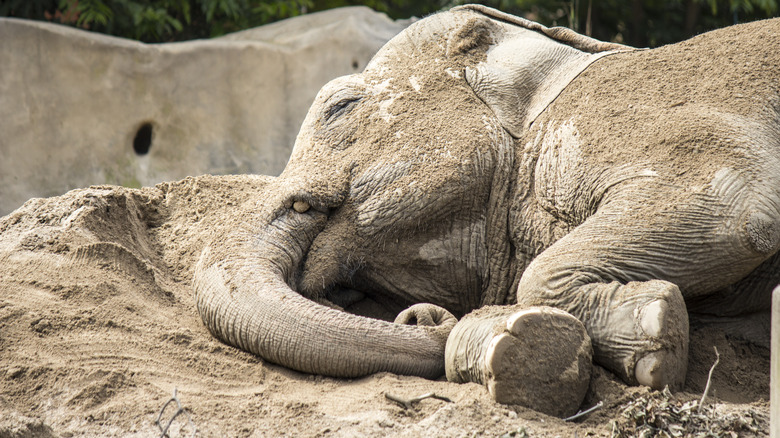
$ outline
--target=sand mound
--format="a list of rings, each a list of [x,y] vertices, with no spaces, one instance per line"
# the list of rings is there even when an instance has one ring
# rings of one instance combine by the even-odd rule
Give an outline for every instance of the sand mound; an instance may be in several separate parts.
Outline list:
[[[482,387],[384,374],[353,380],[341,380],[301,374],[270,365],[255,356],[221,344],[203,327],[193,302],[191,284],[194,263],[204,244],[232,227],[255,202],[270,178],[255,176],[206,176],[140,189],[101,186],[72,191],[61,197],[31,200],[0,223],[0,437],[45,436],[160,436],[154,419],[174,390],[202,436],[474,436],[497,436],[511,431],[520,437],[523,430],[536,436],[611,435],[613,419],[626,430],[637,425],[622,413],[640,398],[659,400],[663,397],[646,389],[626,387],[598,366],[584,408],[603,400],[605,407],[577,423],[569,423],[525,409],[494,404]],[[690,371],[685,393],[676,395],[682,402],[699,398],[717,346],[722,358],[712,381],[719,415],[728,410],[758,430],[768,430],[769,350],[750,341],[729,335],[725,324],[693,324]],[[424,399],[411,411],[385,399],[385,392],[409,399],[433,391],[452,400]],[[171,436],[189,436],[191,428],[183,415],[173,421]],[[175,410],[170,405],[164,416],[169,419]]]

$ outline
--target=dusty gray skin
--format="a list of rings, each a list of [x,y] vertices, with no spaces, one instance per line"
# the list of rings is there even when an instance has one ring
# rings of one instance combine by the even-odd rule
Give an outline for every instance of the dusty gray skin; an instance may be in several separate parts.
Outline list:
[[[688,321],[684,296],[695,301],[733,285],[775,254],[780,244],[780,188],[777,144],[760,137],[750,153],[753,169],[738,174],[725,163],[705,185],[675,184],[673,177],[654,172],[652,164],[591,160],[579,149],[590,144],[567,119],[535,125],[564,87],[601,55],[626,48],[598,42],[566,31],[554,31],[482,9],[461,8],[420,20],[388,43],[361,74],[340,78],[323,87],[306,118],[285,171],[258,202],[258,214],[226,240],[206,248],[195,271],[196,303],[205,323],[215,336],[272,362],[304,372],[351,378],[381,371],[432,377],[443,375],[445,341],[457,318],[483,305],[552,306],[566,311],[583,323],[593,344],[593,360],[620,375],[626,381],[658,388],[683,384],[687,363]],[[352,314],[341,310],[366,296],[393,314],[417,303],[394,323]],[[680,161],[691,172],[718,161],[705,153],[700,160]],[[740,283],[771,292],[773,277]],[[621,161],[632,155],[632,144],[612,152]],[[742,293],[738,283],[728,296]],[[728,311],[746,310],[733,304]]]

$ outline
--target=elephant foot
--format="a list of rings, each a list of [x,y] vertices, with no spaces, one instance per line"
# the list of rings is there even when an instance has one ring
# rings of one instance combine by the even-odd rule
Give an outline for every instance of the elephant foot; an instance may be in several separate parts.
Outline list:
[[[596,361],[618,373],[626,382],[648,386],[654,389],[663,389],[666,385],[673,389],[679,389],[683,386],[687,369],[688,351],[688,317],[684,300],[677,286],[667,282],[655,280],[654,281],[630,283],[621,287],[620,295],[624,298],[621,304],[610,307],[606,316],[596,317],[597,324],[588,323],[593,340]]]
[[[464,317],[451,332],[445,351],[445,368],[448,380],[458,382],[475,382],[484,384],[493,398],[499,403],[520,405],[555,416],[566,416],[576,412],[584,398],[590,380],[592,351],[590,340],[583,324],[571,315],[558,309],[543,307],[520,309],[516,307],[487,307],[474,312]]]

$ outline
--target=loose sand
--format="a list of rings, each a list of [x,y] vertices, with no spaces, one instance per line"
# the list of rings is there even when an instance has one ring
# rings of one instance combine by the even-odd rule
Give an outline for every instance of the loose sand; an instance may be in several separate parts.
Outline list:
[[[613,420],[629,431],[633,425],[622,411],[636,408],[632,403],[664,400],[663,394],[625,385],[597,366],[584,408],[603,400],[605,407],[573,424],[523,408],[495,404],[481,386],[385,374],[350,381],[301,374],[271,365],[252,355],[220,343],[203,327],[194,305],[191,284],[194,262],[204,244],[241,218],[241,210],[253,207],[269,178],[248,176],[204,176],[142,189],[99,187],[73,191],[61,197],[32,200],[0,222],[0,437],[49,436],[160,436],[154,419],[175,390],[201,436],[493,436],[525,430],[532,436],[612,436]],[[768,431],[769,354],[765,346],[729,333],[725,323],[692,323],[689,374],[684,392],[674,396],[682,402],[699,399],[715,356],[712,347],[717,346],[721,358],[712,380],[713,418],[750,437],[750,429]],[[452,403],[427,398],[408,411],[384,398],[386,393],[409,398],[433,391],[451,399]],[[171,436],[189,436],[190,426],[182,415],[173,422]],[[757,330],[767,330],[766,319],[757,318]],[[165,417],[169,418],[175,410],[170,405]]]

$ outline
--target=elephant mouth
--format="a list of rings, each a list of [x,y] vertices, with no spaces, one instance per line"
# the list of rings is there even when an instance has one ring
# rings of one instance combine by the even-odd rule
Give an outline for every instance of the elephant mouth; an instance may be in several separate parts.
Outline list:
[[[321,258],[309,250],[300,266],[297,280],[291,287],[303,296],[322,305],[353,314],[366,317],[388,321],[393,321],[398,313],[404,308],[391,300],[387,299],[376,283],[361,280],[366,276],[360,262],[356,262],[334,259],[338,272],[331,275],[323,275],[323,271],[329,270],[329,266],[320,266],[311,260]]]
[[[288,283],[291,288],[306,298],[323,305],[357,315],[387,321],[393,321],[398,313],[413,303],[399,304],[397,298],[389,299],[398,286],[370,275],[366,267],[365,259],[361,255],[360,240],[353,231],[342,229],[337,225],[329,229],[328,224],[332,224],[332,217],[338,215],[339,209],[334,209],[329,212],[326,224],[314,238],[308,247],[301,248],[304,253],[299,264],[293,267],[294,272]],[[301,216],[320,212],[307,201],[299,200],[292,203],[291,208]]]
[[[342,311],[356,315],[391,322],[393,322],[402,309],[397,309],[390,303],[385,302],[375,296],[352,287],[339,284],[336,284],[325,293],[323,298],[320,298],[319,302]]]

